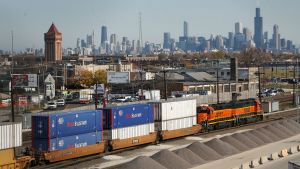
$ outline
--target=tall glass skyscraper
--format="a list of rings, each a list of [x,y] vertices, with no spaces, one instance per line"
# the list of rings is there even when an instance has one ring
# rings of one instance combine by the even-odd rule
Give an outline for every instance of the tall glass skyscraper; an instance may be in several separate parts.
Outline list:
[[[170,49],[171,47],[171,41],[170,32],[166,32],[164,33],[163,48],[166,49]]]
[[[260,8],[256,8],[256,15],[254,19],[254,41],[256,45],[257,48],[263,48],[263,18],[261,16],[260,12]]]
[[[188,37],[188,24],[185,20],[184,23],[184,37]]]
[[[104,42],[108,40],[107,37],[107,27],[106,26],[102,26],[101,29],[101,44],[106,43]]]

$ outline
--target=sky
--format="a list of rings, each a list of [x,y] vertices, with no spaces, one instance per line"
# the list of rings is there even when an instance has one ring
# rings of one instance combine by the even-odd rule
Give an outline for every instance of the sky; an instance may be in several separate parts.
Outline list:
[[[254,22],[255,8],[259,5],[263,17],[264,27],[264,31],[269,31],[269,38],[271,38],[274,24],[278,24],[280,36],[291,40],[298,45],[300,44],[300,26],[299,17],[300,15],[298,11],[300,4],[300,0],[196,0],[49,0],[0,0],[0,50],[9,50],[11,47],[11,31],[13,31],[14,37],[14,48],[18,50],[29,48],[44,48],[44,33],[47,32],[53,21],[63,36],[62,48],[75,47],[77,38],[86,38],[86,35],[95,32],[95,43],[99,46],[101,26],[107,26],[109,35],[115,33],[119,41],[125,36],[132,40],[137,40],[139,36],[139,12],[142,12],[142,20],[143,42],[147,41],[157,43],[163,43],[163,32],[171,32],[171,38],[179,39],[177,38],[183,34],[183,21],[187,21],[189,25],[189,35],[194,36],[203,36],[208,38],[211,34],[218,35],[228,36],[228,32],[234,31],[234,22],[242,22],[243,26],[249,28],[254,34]]]

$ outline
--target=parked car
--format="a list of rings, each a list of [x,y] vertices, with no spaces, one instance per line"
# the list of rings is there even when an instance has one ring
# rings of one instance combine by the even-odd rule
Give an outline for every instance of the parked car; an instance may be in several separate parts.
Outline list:
[[[63,99],[58,99],[56,102],[56,103],[58,107],[62,107],[65,106],[65,100]]]
[[[43,109],[46,110],[55,110],[57,107],[57,105],[55,101],[52,101],[48,102],[48,103],[44,105]]]

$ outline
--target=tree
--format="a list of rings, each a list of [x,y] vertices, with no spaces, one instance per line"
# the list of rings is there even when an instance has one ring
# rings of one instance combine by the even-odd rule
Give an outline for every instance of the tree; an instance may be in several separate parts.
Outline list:
[[[94,80],[94,84],[98,83],[99,84],[104,84],[106,87],[107,83],[107,72],[104,70],[97,70],[94,75],[95,79]]]
[[[91,87],[93,84],[94,83],[93,74],[91,71],[85,70],[83,70],[79,72],[79,76],[78,81],[81,85],[88,87]]]
[[[266,53],[265,54],[262,50],[254,48],[249,48],[242,51],[238,58],[240,62],[240,64],[247,67],[254,66],[258,66],[265,62],[271,61],[272,60],[272,56],[270,54]]]

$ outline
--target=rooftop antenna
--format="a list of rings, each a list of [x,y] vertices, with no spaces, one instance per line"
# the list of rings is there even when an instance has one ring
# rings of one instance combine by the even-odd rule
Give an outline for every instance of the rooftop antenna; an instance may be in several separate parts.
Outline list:
[[[139,40],[140,46],[139,53],[141,53],[142,52],[143,44],[142,29],[142,18],[141,17],[142,13],[140,11],[139,13]]]

